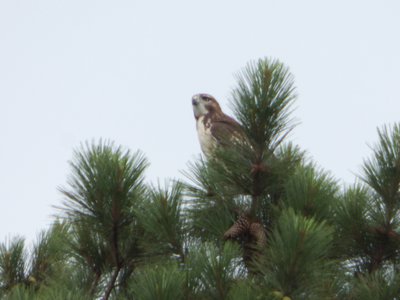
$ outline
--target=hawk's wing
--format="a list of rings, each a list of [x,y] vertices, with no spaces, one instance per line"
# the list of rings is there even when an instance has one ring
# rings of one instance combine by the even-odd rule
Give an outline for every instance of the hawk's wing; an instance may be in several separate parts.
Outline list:
[[[246,143],[247,144],[249,143],[248,139],[242,128],[240,124],[232,118],[226,115],[223,115],[213,120],[211,128],[211,132],[214,138],[217,140],[218,144],[225,146],[227,146],[233,143],[237,143],[242,144]]]

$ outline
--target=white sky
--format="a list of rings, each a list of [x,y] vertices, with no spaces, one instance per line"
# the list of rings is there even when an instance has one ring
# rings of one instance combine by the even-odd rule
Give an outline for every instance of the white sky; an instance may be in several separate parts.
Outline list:
[[[228,113],[230,91],[235,85],[234,75],[249,61],[267,56],[277,58],[286,64],[294,75],[299,96],[294,114],[301,122],[290,138],[310,154],[321,166],[346,183],[354,182],[354,173],[359,173],[362,160],[371,154],[368,145],[377,141],[376,126],[400,121],[400,99],[398,92],[400,85],[400,1],[270,1],[99,1],[51,0],[20,1],[0,1],[0,242],[16,233],[31,239],[51,222],[54,208],[63,199],[56,187],[65,185],[69,171],[68,160],[72,158],[72,152],[81,142],[101,138],[110,139],[132,150],[142,149],[152,164],[146,175],[151,182],[168,178],[183,178],[179,171],[186,168],[186,164],[200,153],[190,101],[192,95],[204,91],[215,96]]]

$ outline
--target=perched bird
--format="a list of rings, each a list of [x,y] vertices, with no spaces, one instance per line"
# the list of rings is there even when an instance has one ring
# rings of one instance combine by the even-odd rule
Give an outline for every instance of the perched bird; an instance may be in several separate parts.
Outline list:
[[[208,158],[212,157],[213,151],[220,145],[226,147],[235,143],[249,144],[248,140],[240,124],[234,119],[223,113],[219,104],[215,98],[208,94],[200,93],[202,94],[197,94],[192,97],[192,104],[195,120],[196,118],[196,127],[201,148],[206,157]]]
[[[223,113],[218,103],[213,96],[206,94],[197,94],[192,97],[192,103],[194,115],[196,122],[196,127],[201,148],[205,156],[209,159],[213,157],[213,152],[219,147],[229,147],[235,145],[245,146],[249,150],[254,151],[254,149],[240,124],[232,118]],[[236,221],[224,234],[224,239],[239,240],[243,242],[245,264],[250,266],[251,262],[257,260],[260,255],[260,249],[264,248],[267,240],[266,236],[266,232],[261,222],[253,219],[246,213],[240,213]],[[251,164],[250,172],[253,176],[257,176],[261,172],[265,170],[262,163]],[[223,168],[228,171],[229,167]]]

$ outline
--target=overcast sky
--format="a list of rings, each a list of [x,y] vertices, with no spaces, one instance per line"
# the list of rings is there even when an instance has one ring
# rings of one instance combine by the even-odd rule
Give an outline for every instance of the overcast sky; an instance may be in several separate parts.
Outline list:
[[[56,187],[65,186],[69,170],[68,161],[81,142],[100,138],[109,139],[132,150],[142,149],[151,163],[146,177],[153,182],[167,178],[182,178],[180,171],[200,153],[190,101],[192,94],[204,92],[214,95],[228,114],[230,91],[235,85],[234,75],[249,61],[264,57],[278,58],[288,66],[295,77],[298,95],[294,114],[301,123],[289,138],[310,153],[317,163],[345,183],[353,183],[363,161],[371,152],[368,146],[377,140],[376,128],[386,124],[400,121],[400,99],[398,92],[400,85],[400,1],[265,1],[93,1],[54,0],[10,1],[2,0],[0,6],[0,240],[18,234],[32,239],[50,224],[54,208],[63,199]]]

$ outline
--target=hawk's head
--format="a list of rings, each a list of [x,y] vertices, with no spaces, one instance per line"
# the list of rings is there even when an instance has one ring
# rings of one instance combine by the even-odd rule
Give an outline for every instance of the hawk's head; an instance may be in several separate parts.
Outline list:
[[[194,115],[196,119],[209,113],[211,113],[215,112],[220,113],[222,112],[220,107],[218,103],[213,96],[212,96],[208,94],[197,94],[192,97],[192,103]]]

